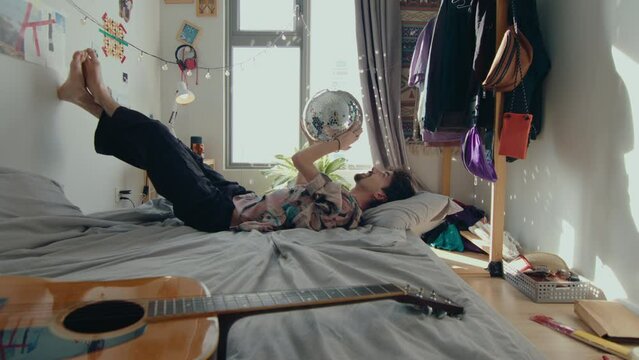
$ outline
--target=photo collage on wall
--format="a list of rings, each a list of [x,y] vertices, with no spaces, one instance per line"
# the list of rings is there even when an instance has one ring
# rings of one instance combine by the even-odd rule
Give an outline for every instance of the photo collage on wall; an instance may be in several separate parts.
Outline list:
[[[0,7],[0,53],[11,56],[57,70],[64,74],[66,66],[65,56],[66,40],[66,17],[59,11],[47,6],[41,2],[19,0],[5,2]]]

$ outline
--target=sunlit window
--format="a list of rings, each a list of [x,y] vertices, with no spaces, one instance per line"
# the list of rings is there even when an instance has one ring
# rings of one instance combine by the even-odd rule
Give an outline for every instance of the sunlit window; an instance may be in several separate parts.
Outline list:
[[[273,160],[275,154],[291,154],[294,149],[299,146],[299,127],[296,123],[300,113],[300,48],[279,48],[266,50],[262,47],[233,47],[233,58],[240,60],[254,57],[261,52],[265,52],[242,71],[234,72],[231,87],[234,91],[231,98],[233,119],[232,124],[231,150],[233,162],[267,164]]]
[[[362,101],[356,37],[355,10],[355,1],[335,0],[316,0],[311,2],[311,22],[312,26],[310,38],[310,95],[314,94],[324,89],[348,91],[361,103]],[[373,164],[366,132],[366,125],[360,141],[354,144],[351,149],[340,154],[348,159],[348,164],[369,167]]]
[[[334,0],[229,0],[227,4],[229,11],[229,50],[227,54],[231,69],[227,83],[227,163],[230,168],[259,167],[268,167],[277,154],[292,155],[305,141],[299,126],[301,114],[307,99],[323,89],[348,91],[361,102],[357,47],[355,33],[355,7],[353,1]],[[350,166],[369,166],[372,162],[366,133],[349,151],[331,155],[347,157]]]
[[[295,23],[291,21],[293,9],[295,8],[296,0],[236,0],[239,4],[239,31],[294,31]]]

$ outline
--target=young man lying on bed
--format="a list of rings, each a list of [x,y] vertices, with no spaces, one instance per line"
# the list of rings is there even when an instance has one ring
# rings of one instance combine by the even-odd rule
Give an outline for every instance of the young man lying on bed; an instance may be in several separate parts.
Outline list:
[[[95,151],[101,154],[112,155],[136,167],[146,170],[158,193],[173,203],[175,216],[181,219],[185,224],[202,231],[214,232],[232,229],[248,231],[254,229],[262,231],[299,227],[317,230],[338,227],[352,229],[357,227],[363,210],[390,201],[403,199],[413,196],[415,192],[410,174],[404,170],[384,171],[374,168],[368,172],[355,175],[356,185],[350,192],[320,173],[313,163],[321,157],[334,151],[347,150],[359,137],[362,131],[361,127],[349,130],[333,141],[315,143],[293,155],[293,162],[299,173],[297,185],[289,189],[279,190],[260,197],[236,183],[227,180],[221,175],[203,163],[202,159],[172,135],[165,125],[140,113],[121,106],[113,99],[108,88],[102,80],[100,65],[95,52],[89,49],[74,53],[68,78],[58,89],[58,97],[81,107],[99,119],[95,135]]]

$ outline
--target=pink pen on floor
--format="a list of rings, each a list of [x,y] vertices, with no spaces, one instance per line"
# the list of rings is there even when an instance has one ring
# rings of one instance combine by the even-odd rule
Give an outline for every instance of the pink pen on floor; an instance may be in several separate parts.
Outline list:
[[[633,349],[620,345],[579,329],[574,329],[566,325],[559,323],[552,318],[544,315],[533,315],[529,319],[540,324],[592,346],[618,356],[624,359],[634,359],[634,355]]]

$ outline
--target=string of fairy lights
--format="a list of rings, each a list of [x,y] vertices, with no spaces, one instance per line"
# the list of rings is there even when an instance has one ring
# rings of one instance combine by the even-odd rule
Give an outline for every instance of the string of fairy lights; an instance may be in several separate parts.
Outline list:
[[[263,49],[251,57],[243,61],[225,66],[206,66],[199,63],[197,67],[202,69],[206,69],[205,79],[212,79],[211,71],[222,71],[226,77],[230,76],[232,71],[236,68],[244,69],[246,64],[255,62],[258,57],[268,52],[270,49],[277,48],[279,41],[287,41],[286,46],[290,45],[291,41],[287,37],[284,31],[280,31],[272,40],[267,42],[267,46]],[[123,41],[129,47],[139,51],[138,62],[141,62],[145,56],[153,58],[162,63],[160,67],[162,71],[168,71],[170,65],[178,65],[177,61],[173,60],[168,60],[162,57],[147,51],[131,42]],[[89,21],[95,24],[103,32],[109,33],[98,19],[97,19],[81,7],[73,0],[66,0],[68,4],[76,10],[81,16],[81,24],[85,25]],[[385,71],[377,68],[381,63],[375,61],[371,68],[361,65],[362,62],[367,63],[367,56],[361,54],[358,58],[360,63],[359,68],[360,74],[372,70],[375,76],[372,78],[377,80],[382,81]],[[310,38],[310,30],[299,5],[296,5],[292,15],[292,21],[298,21],[292,25],[302,23],[306,36]],[[383,112],[382,104],[384,103],[384,99],[380,92],[374,81],[371,85],[374,91],[375,97],[373,101],[379,112]],[[389,136],[392,132],[387,123],[384,123],[384,140],[386,153],[390,156],[391,152],[388,145]],[[398,64],[393,64],[384,70],[389,71],[396,67],[402,67],[401,60]],[[369,122],[372,121],[366,112],[363,117]],[[188,77],[193,76],[190,69],[185,72]],[[379,50],[375,50],[375,57],[379,56]],[[401,120],[401,114],[398,114],[398,119]],[[386,58],[387,54],[383,53],[383,58]]]
[[[211,71],[223,71],[225,76],[230,76],[233,69],[238,68],[244,69],[245,65],[249,63],[255,62],[258,57],[266,53],[273,48],[278,48],[278,41],[288,41],[285,45],[289,46],[291,42],[286,35],[284,31],[280,31],[271,41],[268,41],[266,47],[252,56],[240,62],[225,66],[209,66],[203,65],[198,62],[198,68],[206,69],[205,79],[212,79]],[[169,60],[145,50],[131,42],[127,41],[121,41],[129,47],[139,51],[138,62],[141,62],[145,56],[151,57],[163,64],[160,67],[162,71],[167,71],[170,65],[178,65],[176,60]],[[108,33],[101,21],[93,16],[81,7],[73,0],[66,0],[68,4],[76,10],[81,16],[81,24],[86,25],[88,21],[94,23],[101,30]],[[302,23],[307,37],[310,37],[310,31],[303,14],[300,10],[299,5],[296,5],[292,17],[296,21]],[[193,74],[190,69],[185,72],[188,77]]]

